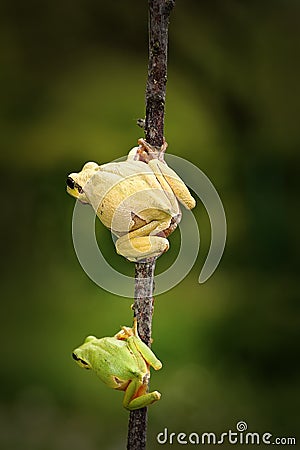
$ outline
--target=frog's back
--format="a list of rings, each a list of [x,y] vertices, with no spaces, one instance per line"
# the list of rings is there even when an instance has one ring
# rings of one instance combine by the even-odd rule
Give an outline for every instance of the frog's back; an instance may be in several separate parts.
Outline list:
[[[129,160],[109,163],[99,166],[98,171],[101,172],[111,173],[116,175],[123,179],[134,175],[143,173],[147,174],[151,174],[153,173],[150,167],[146,163],[139,161]]]
[[[92,364],[93,368],[97,375],[104,383],[113,388],[119,389],[133,378],[138,377],[140,372],[138,364],[134,356],[129,349],[126,341],[117,339],[113,337],[107,337],[97,340],[94,344],[94,353],[98,357],[94,357],[94,361]]]

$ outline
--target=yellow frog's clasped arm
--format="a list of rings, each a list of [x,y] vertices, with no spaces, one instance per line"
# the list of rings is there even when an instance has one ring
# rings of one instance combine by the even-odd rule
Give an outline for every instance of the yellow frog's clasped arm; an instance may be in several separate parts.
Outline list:
[[[134,262],[146,260],[146,258],[158,256],[168,250],[169,244],[167,238],[181,220],[181,213],[178,201],[188,209],[192,209],[195,205],[195,201],[185,184],[180,178],[164,161],[150,155],[147,163],[139,156],[151,147],[140,138],[140,145],[131,150],[126,161],[108,163],[99,166],[96,162],[89,162],[85,164],[80,172],[70,174],[67,179],[67,192],[82,202],[91,204],[102,223],[112,231],[118,238],[115,244],[117,252],[129,260]]]

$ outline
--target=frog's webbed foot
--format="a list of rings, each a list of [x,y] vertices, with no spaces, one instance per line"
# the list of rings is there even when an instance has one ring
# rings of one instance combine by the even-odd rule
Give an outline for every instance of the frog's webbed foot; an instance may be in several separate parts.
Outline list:
[[[138,338],[139,338],[138,332],[137,319],[138,318],[134,317],[133,325],[132,327],[122,326],[121,329],[114,337],[120,340],[126,340],[130,337],[134,336]]]
[[[114,337],[119,340],[126,340],[130,337],[135,335],[134,330],[135,329],[126,326],[122,326],[120,331],[116,334],[115,335]]]
[[[164,159],[164,154],[168,146],[167,142],[163,138],[163,145],[160,147],[153,146],[148,143],[145,139],[141,138],[138,141],[139,146],[137,150],[137,154],[139,155],[139,160],[149,163],[149,161],[153,159],[157,159],[163,161]]]
[[[146,142],[146,140],[141,137],[138,141],[139,146],[131,149],[128,155],[127,159],[130,160],[141,161],[147,163],[152,160],[155,159],[162,161],[164,160],[164,154],[168,146],[168,145],[164,138],[163,146],[159,147],[153,146]]]

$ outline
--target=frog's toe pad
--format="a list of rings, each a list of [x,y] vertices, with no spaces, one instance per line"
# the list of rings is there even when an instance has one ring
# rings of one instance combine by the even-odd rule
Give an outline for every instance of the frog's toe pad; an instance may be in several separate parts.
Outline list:
[[[154,391],[152,392],[153,398],[153,402],[156,401],[160,400],[161,396],[161,393],[158,391]]]

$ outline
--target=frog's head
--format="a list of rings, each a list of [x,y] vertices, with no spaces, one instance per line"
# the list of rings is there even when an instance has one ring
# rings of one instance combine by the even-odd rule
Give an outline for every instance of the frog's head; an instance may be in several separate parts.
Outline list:
[[[68,175],[67,182],[67,192],[74,197],[79,200],[83,203],[89,203],[88,199],[84,191],[85,186],[95,173],[99,166],[94,162],[87,162],[83,167],[81,171],[77,173],[72,173]]]
[[[83,345],[73,351],[72,356],[79,366],[84,368],[87,369],[91,369],[90,357],[93,352],[93,345],[91,345],[92,342],[98,339],[94,336],[88,336],[85,340]]]

